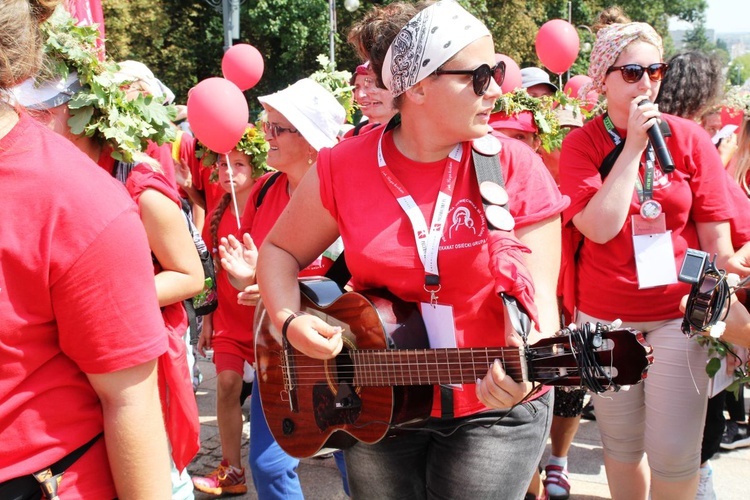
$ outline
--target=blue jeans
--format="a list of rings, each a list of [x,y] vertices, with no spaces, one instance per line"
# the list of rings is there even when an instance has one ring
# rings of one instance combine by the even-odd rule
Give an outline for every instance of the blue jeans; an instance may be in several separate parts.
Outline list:
[[[462,498],[518,500],[523,498],[544,450],[552,419],[553,390],[541,397],[513,408],[498,424],[491,425],[506,412],[490,411],[469,417],[450,420],[430,419],[420,430],[406,431],[396,436],[388,437],[373,445],[359,443],[345,451],[349,485],[353,499],[451,499]]]
[[[250,423],[249,464],[251,470],[254,485],[260,500],[279,499],[304,499],[297,471],[299,460],[290,456],[284,452],[274,439],[270,431],[261,407],[260,397],[257,382],[253,387],[251,398]]]

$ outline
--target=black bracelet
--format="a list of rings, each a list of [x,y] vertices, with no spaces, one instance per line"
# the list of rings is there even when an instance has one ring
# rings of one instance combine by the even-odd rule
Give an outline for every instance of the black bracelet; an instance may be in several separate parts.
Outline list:
[[[291,314],[287,317],[287,318],[283,324],[281,332],[283,338],[286,338],[289,325],[291,324],[292,320],[302,315],[305,315],[309,313],[301,312],[295,312]]]

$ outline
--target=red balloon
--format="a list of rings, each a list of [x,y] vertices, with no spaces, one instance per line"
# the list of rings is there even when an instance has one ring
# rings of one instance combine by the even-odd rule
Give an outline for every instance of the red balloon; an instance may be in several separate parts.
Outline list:
[[[214,77],[203,80],[189,91],[187,103],[188,122],[196,138],[212,151],[222,154],[232,151],[244,134],[249,118],[249,111],[247,102],[241,90],[232,82],[223,78]]]
[[[580,96],[580,91],[583,86],[591,82],[593,80],[586,75],[576,75],[569,79],[564,87],[564,91],[571,97],[579,99],[583,101],[582,106],[586,111],[592,111],[598,102],[599,94],[593,90],[588,91],[585,96]]]
[[[560,19],[555,19],[545,23],[539,30],[535,42],[536,53],[542,63],[551,71],[557,74],[561,74],[570,68],[575,61],[579,53],[580,41],[576,28],[567,21]]]
[[[522,84],[522,78],[519,66],[513,59],[506,55],[502,54],[495,54],[496,62],[504,61],[506,66],[505,73],[505,77],[502,85],[501,86],[502,93],[505,94],[514,91],[516,88],[520,88]]]
[[[570,96],[574,98],[579,98],[579,90],[585,85],[593,81],[592,79],[586,75],[577,75],[570,78],[566,83],[564,87],[564,91]]]
[[[247,90],[255,86],[260,80],[264,71],[264,62],[261,54],[256,48],[248,44],[237,44],[229,48],[224,55],[222,59],[222,71],[225,78],[233,83],[243,91]]]

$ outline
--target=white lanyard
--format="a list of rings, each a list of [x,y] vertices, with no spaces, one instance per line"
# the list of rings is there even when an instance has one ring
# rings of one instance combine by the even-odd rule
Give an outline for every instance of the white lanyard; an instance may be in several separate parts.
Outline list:
[[[450,154],[447,160],[440,188],[435,205],[430,228],[428,229],[424,216],[416,203],[403,185],[396,177],[386,164],[382,151],[382,133],[378,145],[378,164],[385,183],[409,219],[411,223],[420,259],[425,269],[425,289],[430,295],[430,302],[434,304],[437,298],[436,294],[440,289],[439,273],[437,260],[440,242],[449,210],[456,179],[456,172],[463,154],[463,147],[461,143],[457,144]]]

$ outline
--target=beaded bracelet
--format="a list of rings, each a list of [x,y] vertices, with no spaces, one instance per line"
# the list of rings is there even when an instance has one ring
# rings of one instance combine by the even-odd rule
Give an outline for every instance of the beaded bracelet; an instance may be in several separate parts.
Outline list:
[[[288,328],[292,321],[294,319],[300,316],[308,314],[309,313],[298,311],[300,312],[295,312],[289,315],[283,324],[281,332],[283,338],[286,338]]]

